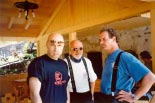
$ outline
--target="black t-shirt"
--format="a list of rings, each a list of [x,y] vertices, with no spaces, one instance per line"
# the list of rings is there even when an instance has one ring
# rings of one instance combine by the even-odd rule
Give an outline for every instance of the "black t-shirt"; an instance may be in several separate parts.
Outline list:
[[[66,103],[67,98],[67,94],[66,89],[69,78],[68,73],[68,69],[67,65],[64,61],[60,59],[56,60],[54,60],[50,58],[45,54],[45,55],[35,58],[30,64],[28,68],[28,81],[30,77],[36,77],[40,80],[41,84],[41,86],[40,95],[43,102],[44,103]]]

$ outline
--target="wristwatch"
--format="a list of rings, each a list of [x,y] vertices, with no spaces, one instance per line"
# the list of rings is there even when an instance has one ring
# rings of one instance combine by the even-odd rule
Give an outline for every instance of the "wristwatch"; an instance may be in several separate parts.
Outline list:
[[[131,95],[134,101],[138,100],[137,99],[135,94],[133,94]]]

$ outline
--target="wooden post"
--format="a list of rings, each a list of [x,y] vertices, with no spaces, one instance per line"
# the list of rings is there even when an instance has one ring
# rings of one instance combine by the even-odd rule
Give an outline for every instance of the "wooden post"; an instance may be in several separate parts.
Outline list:
[[[76,32],[70,32],[69,35],[69,49],[70,47],[70,42],[73,40],[77,39]]]
[[[151,49],[152,53],[152,68],[154,75],[155,73],[155,39],[154,41],[155,37],[155,3],[152,3],[152,6],[150,7],[152,7],[150,11],[150,16],[151,14],[150,18],[151,24],[151,47],[152,51]]]

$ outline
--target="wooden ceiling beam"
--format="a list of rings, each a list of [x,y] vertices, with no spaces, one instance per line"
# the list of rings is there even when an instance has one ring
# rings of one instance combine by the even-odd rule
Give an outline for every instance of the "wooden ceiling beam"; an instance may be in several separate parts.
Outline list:
[[[36,38],[34,37],[0,37],[0,41],[24,41],[22,40],[27,41],[36,41]]]
[[[140,1],[151,2],[155,2],[155,0],[142,0]]]
[[[1,37],[32,37],[37,37],[37,33],[34,31],[31,32],[31,34],[29,34],[26,32],[17,32],[17,31],[13,33],[11,32],[10,32],[11,31],[7,32],[4,34],[0,36]],[[0,32],[2,34],[4,32]],[[11,36],[10,35],[10,33],[11,33]]]
[[[50,25],[53,20],[56,16],[62,7],[66,0],[60,0],[62,1],[58,4],[58,8],[57,6],[56,8],[53,13],[53,14],[48,21],[45,26],[39,34],[38,37],[38,39],[44,34]]]

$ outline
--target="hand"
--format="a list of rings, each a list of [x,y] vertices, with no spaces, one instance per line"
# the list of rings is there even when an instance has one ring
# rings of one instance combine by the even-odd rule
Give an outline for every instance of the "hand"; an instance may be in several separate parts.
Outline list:
[[[69,101],[68,99],[66,103],[70,103],[70,99]]]
[[[129,93],[123,90],[119,91],[121,92],[118,92],[117,96],[115,98],[119,101],[125,101],[131,103],[135,102],[134,101],[134,97],[133,99],[132,94],[131,92]]]
[[[92,95],[92,99],[94,102],[94,95]]]

